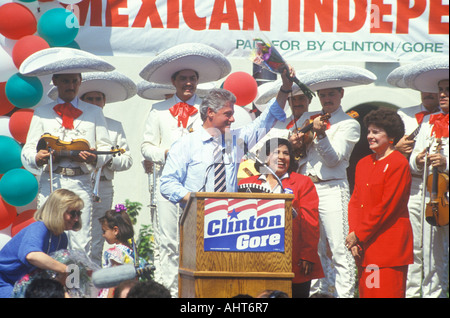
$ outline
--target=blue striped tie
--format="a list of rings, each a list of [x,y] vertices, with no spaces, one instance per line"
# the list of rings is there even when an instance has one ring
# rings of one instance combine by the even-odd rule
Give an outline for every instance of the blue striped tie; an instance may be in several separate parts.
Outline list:
[[[225,192],[226,190],[226,176],[225,165],[223,162],[223,156],[221,147],[217,144],[214,150],[214,191],[217,192]]]

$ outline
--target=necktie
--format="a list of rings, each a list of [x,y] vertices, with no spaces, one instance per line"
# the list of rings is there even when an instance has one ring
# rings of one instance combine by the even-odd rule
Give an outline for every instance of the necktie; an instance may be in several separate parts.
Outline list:
[[[449,136],[449,114],[447,113],[448,114],[438,113],[440,114],[431,115],[429,123],[433,125],[432,132],[432,136],[434,132],[436,138],[450,137]]]
[[[53,108],[56,113],[62,118],[62,126],[67,129],[72,129],[74,128],[73,123],[74,119],[78,118],[82,113],[82,111],[76,108],[70,103],[65,103],[63,104],[59,104],[57,105]]]
[[[183,102],[179,102],[170,108],[169,110],[172,116],[177,117],[178,121],[178,126],[179,128],[182,123],[184,129],[185,128],[186,128],[190,115],[191,116],[197,113],[198,111],[195,107]]]
[[[422,124],[423,120],[423,119],[425,116],[430,114],[431,113],[427,111],[423,111],[421,112],[420,112],[416,114],[415,113],[415,117],[419,125]]]
[[[225,165],[223,161],[223,158],[222,147],[220,147],[218,143],[215,143],[214,156],[214,192],[225,192],[226,190],[226,176]]]

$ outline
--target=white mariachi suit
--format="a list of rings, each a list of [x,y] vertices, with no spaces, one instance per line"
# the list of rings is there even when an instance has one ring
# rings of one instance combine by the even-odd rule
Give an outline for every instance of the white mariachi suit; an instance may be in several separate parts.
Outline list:
[[[153,105],[146,122],[143,142],[141,146],[141,152],[144,158],[154,163],[154,173],[156,173],[156,199],[157,205],[156,214],[152,216],[154,233],[156,244],[159,248],[159,260],[155,258],[155,280],[162,284],[170,290],[172,297],[178,297],[178,269],[179,243],[178,220],[182,211],[178,204],[174,204],[163,197],[160,192],[160,179],[165,161],[165,151],[170,148],[173,143],[184,135],[201,128],[202,124],[199,112],[189,118],[186,128],[178,126],[178,120],[170,113],[169,109],[180,101],[175,94],[173,97]],[[195,95],[195,96],[186,102],[198,109],[201,103],[201,99]]]
[[[413,233],[414,241],[414,263],[409,265],[408,270],[406,293],[406,297],[409,298],[420,297],[421,293],[422,277],[422,257],[423,259],[421,243],[422,245],[422,219],[423,215],[421,209],[423,185],[423,178],[422,173],[412,171],[412,176],[411,191],[408,206]],[[405,126],[405,135],[411,135],[419,126],[418,118],[416,120],[416,114],[426,111],[425,107],[421,104],[420,105],[399,109],[398,114],[402,119]],[[419,120],[423,119],[421,116]]]
[[[36,164],[35,158],[37,153],[36,146],[42,135],[46,133],[59,138],[60,140],[69,142],[75,139],[84,139],[88,142],[90,147],[100,151],[108,151],[112,148],[102,110],[98,107],[84,102],[76,98],[71,104],[83,112],[73,123],[75,129],[67,129],[62,126],[62,119],[52,108],[63,101],[61,100],[37,107],[34,112],[27,136],[27,140],[22,150],[22,159],[30,168],[38,170],[40,169]],[[81,217],[82,227],[78,232],[68,231],[70,249],[82,249],[90,258],[92,241],[91,233],[92,199],[92,193],[91,172],[95,169],[94,165],[73,161],[68,158],[62,158],[57,162],[53,162],[53,189],[65,188],[79,195],[84,202],[84,206]],[[43,166],[43,170],[39,178],[38,208],[42,205],[50,194],[50,185],[49,164]],[[111,155],[97,156],[97,167],[101,167],[109,159]],[[77,175],[71,175],[60,168],[67,168],[81,172]]]
[[[320,239],[318,249],[325,277],[321,279],[312,281],[311,290],[311,295],[318,293],[331,295],[343,298],[349,298],[354,297],[355,279],[355,265],[354,258],[345,246],[345,239],[348,234],[348,205],[350,193],[346,170],[349,165],[349,159],[355,145],[360,140],[360,124],[345,113],[341,107],[332,114],[329,120],[331,125],[326,131],[326,137],[322,139],[315,138],[307,150],[306,156],[299,161],[299,173],[309,176],[313,179],[319,198]],[[297,121],[297,125],[301,127],[306,120],[320,112],[307,112]],[[332,254],[331,261],[327,254],[327,242]]]
[[[98,187],[98,192],[94,193],[100,198],[100,202],[93,202],[93,209],[92,218],[93,222],[92,229],[93,242],[92,247],[92,259],[96,264],[101,265],[104,240],[101,225],[98,219],[104,216],[106,211],[110,210],[112,208],[114,192],[113,184],[114,172],[125,171],[131,168],[133,162],[122,124],[118,121],[105,117],[109,134],[113,147],[124,150],[123,154],[117,154],[110,159],[104,166],[98,169],[93,173],[94,187]]]
[[[427,221],[423,221],[423,232],[421,237],[423,246],[423,270],[422,293],[422,297],[427,298],[446,298],[449,280],[448,272],[449,268],[449,225],[440,227],[436,226],[431,226]],[[423,122],[422,127],[418,135],[414,149],[410,157],[410,166],[413,174],[422,174],[423,170],[418,167],[415,160],[418,154],[430,146],[429,152],[432,153],[436,151],[436,141],[432,133],[433,126],[429,124],[430,116],[426,116]],[[442,137],[442,148],[441,153],[446,157],[446,167],[444,172],[448,175],[449,171],[449,142],[448,137]],[[429,200],[428,190],[425,199],[425,205]]]

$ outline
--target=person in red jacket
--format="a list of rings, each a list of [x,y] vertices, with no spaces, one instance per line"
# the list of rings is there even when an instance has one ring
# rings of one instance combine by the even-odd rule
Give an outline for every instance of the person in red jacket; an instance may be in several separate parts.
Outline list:
[[[401,298],[405,297],[406,284],[408,265],[413,263],[413,237],[408,208],[408,202],[410,194],[411,176],[408,160],[393,147],[404,134],[404,124],[396,112],[388,109],[380,108],[369,113],[364,119],[368,132],[367,138],[371,149],[374,153],[365,157],[358,162],[355,175],[355,187],[349,203],[348,213],[349,223],[349,233],[345,244],[355,258],[359,271],[359,298]]]
[[[296,173],[296,166],[291,146],[288,140],[281,138],[272,138],[267,141],[259,153],[259,156],[262,160],[275,174],[281,182],[282,187],[275,176],[269,172],[265,166],[256,163],[254,168],[262,174],[243,179],[239,183],[239,185],[248,184],[257,184],[266,188],[267,192],[276,193],[294,193],[293,206],[298,215],[293,219],[292,230],[293,236],[292,265],[295,276],[293,280],[292,293],[292,298],[307,298],[309,294],[311,279],[320,278],[324,276],[317,248],[320,236],[319,229],[319,224],[318,207],[319,199],[314,185],[310,178]]]

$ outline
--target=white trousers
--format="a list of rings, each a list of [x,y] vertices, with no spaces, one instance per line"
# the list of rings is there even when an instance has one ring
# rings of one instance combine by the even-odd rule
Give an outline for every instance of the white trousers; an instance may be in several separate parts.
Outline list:
[[[106,214],[104,213],[112,208],[114,192],[113,184],[111,180],[101,181],[100,180],[98,194],[101,200],[100,202],[93,202],[92,223],[92,261],[102,267],[102,257],[104,248],[105,240],[103,237],[102,226],[98,220]]]
[[[65,176],[57,174],[53,174],[53,190],[59,189],[61,188],[73,191],[75,193],[84,201],[84,207],[81,216],[82,228],[78,231],[67,231],[67,233],[69,240],[68,248],[72,250],[81,250],[85,252],[87,256],[92,257],[92,231],[91,227],[92,223],[92,186],[90,174],[86,174],[78,176]],[[46,200],[50,194],[50,184],[48,172],[42,172],[39,183],[39,189],[37,201],[37,207],[40,208]]]
[[[348,221],[349,187],[347,180],[335,180],[325,182],[315,183],[316,188],[319,198],[319,206],[320,238],[318,248],[319,254],[325,277],[321,279],[312,280],[310,295],[319,294],[342,298],[350,298],[354,297],[355,284],[356,280],[356,268],[354,258],[345,246],[345,239],[349,232]]]

